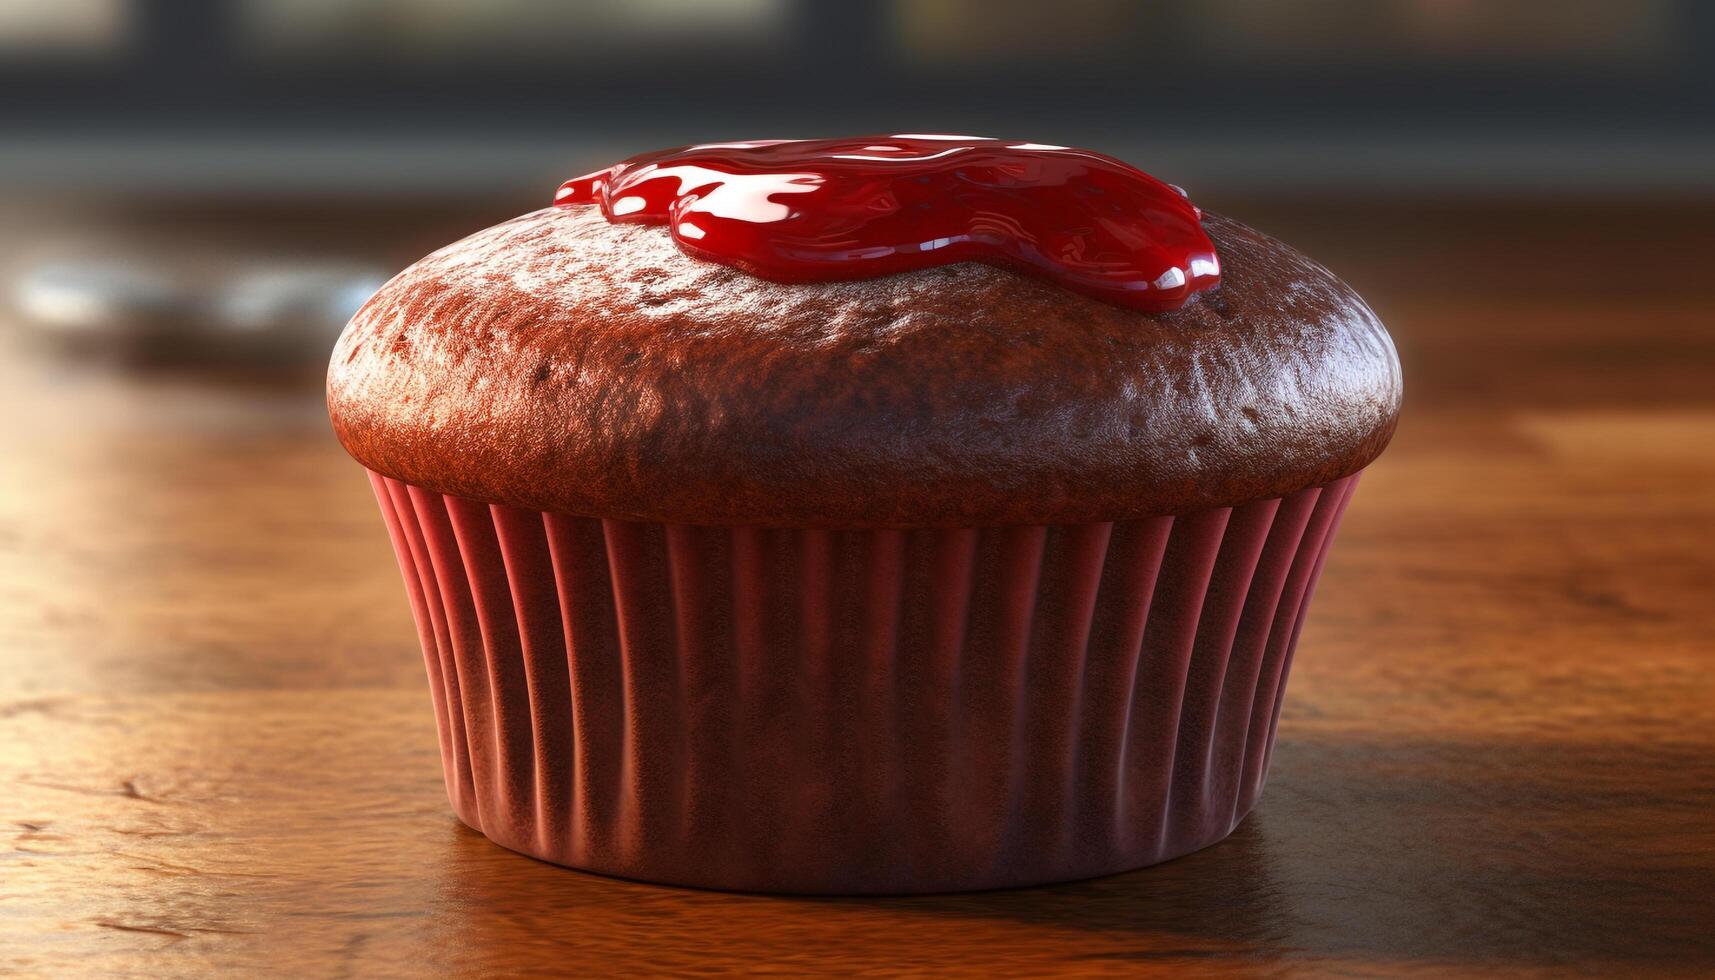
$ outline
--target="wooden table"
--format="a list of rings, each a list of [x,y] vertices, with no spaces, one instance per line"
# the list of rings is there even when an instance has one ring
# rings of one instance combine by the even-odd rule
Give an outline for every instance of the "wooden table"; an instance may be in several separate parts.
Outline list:
[[[1348,275],[1393,325],[1407,366],[1408,408],[1394,447],[1366,478],[1329,562],[1293,675],[1270,784],[1259,809],[1227,842],[1155,869],[1068,886],[966,896],[880,900],[811,900],[707,893],[608,880],[547,866],[499,849],[454,822],[443,795],[427,693],[396,569],[362,475],[330,439],[313,376],[268,385],[84,371],[8,344],[0,368],[0,856],[0,972],[138,975],[268,971],[293,975],[540,972],[602,965],[619,971],[1108,972],[1179,969],[1201,974],[1533,973],[1572,966],[1617,975],[1715,972],[1715,291],[1709,286],[1715,223],[1707,209],[1406,207],[1360,202],[1243,210]]]

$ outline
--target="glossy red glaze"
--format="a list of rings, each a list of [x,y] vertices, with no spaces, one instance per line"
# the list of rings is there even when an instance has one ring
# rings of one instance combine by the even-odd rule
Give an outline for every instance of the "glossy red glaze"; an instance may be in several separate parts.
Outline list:
[[[682,250],[777,282],[807,282],[865,278],[974,260],[1022,271],[1116,304],[1157,312],[1180,308],[1193,293],[1216,285],[1221,269],[1214,245],[1201,227],[1201,212],[1179,190],[1111,157],[1077,148],[959,136],[896,135],[801,141],[770,140],[699,145],[645,154],[561,185],[554,202],[563,206],[598,204],[610,221],[668,225]]]

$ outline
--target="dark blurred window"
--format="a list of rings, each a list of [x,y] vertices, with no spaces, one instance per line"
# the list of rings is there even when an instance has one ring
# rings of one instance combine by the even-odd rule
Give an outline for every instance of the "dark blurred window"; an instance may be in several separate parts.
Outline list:
[[[653,145],[761,134],[791,136],[948,129],[1161,153],[1173,146],[1214,155],[1184,168],[1207,171],[1213,158],[1260,181],[1328,172],[1338,146],[1350,172],[1397,180],[1399,168],[1456,175],[1506,172],[1527,183],[1543,168],[1596,179],[1591,147],[1642,180],[1670,179],[1715,186],[1708,160],[1715,129],[1715,0],[563,0],[0,0],[0,182],[200,186],[234,174],[233,184],[343,186],[358,172],[387,187],[434,181],[519,182],[528,160],[595,162]]]

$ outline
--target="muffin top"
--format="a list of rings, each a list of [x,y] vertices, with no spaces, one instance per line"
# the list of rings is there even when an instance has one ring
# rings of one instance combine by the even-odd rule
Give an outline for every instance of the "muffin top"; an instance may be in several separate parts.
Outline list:
[[[1127,307],[1008,269],[968,261],[849,281],[779,282],[683,253],[665,227],[610,221],[599,207],[552,207],[504,222],[431,254],[395,277],[358,312],[340,339],[330,364],[328,400],[335,431],[348,452],[373,471],[446,494],[576,515],[710,525],[921,527],[1107,521],[1194,511],[1287,494],[1355,473],[1382,452],[1395,427],[1403,385],[1395,349],[1377,317],[1349,287],[1302,254],[1234,220],[1203,212],[1201,226],[1219,256],[1220,282],[1164,312]]]

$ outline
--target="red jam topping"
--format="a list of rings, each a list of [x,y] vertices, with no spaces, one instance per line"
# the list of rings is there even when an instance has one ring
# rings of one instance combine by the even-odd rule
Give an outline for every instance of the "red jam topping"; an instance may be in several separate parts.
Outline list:
[[[609,221],[668,225],[682,251],[775,281],[800,282],[865,278],[972,260],[1019,270],[1116,304],[1157,312],[1177,309],[1194,293],[1219,283],[1219,256],[1200,224],[1201,212],[1176,188],[1106,155],[1069,147],[958,136],[900,135],[823,140],[777,140],[706,144],[645,154],[561,185],[555,205],[599,204]]]

